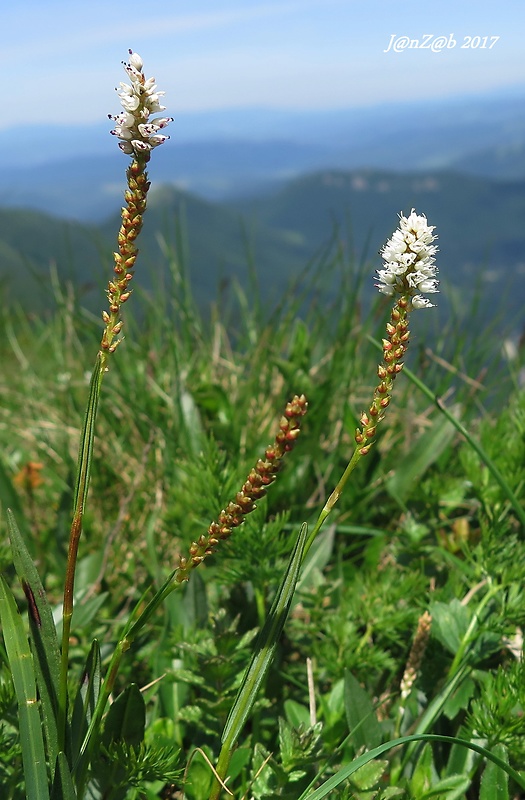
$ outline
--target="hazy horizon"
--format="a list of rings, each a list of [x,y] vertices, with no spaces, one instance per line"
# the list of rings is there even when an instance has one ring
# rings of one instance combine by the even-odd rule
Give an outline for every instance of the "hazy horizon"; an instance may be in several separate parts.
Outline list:
[[[449,0],[430,6],[422,16],[419,0],[407,0],[402,6],[389,0],[374,0],[366,4],[351,0],[195,0],[190,4],[177,0],[166,9],[129,0],[126,5],[108,0],[93,0],[88,4],[65,0],[23,0],[15,6],[0,9],[0,41],[8,82],[0,122],[0,130],[26,124],[95,124],[120,109],[114,88],[125,76],[119,63],[131,47],[145,59],[145,74],[157,76],[159,89],[166,90],[165,103],[170,114],[255,107],[294,110],[365,108],[384,103],[427,100],[498,91],[525,84],[525,62],[522,57],[521,33],[525,19],[525,7],[520,0],[510,0],[498,6]],[[405,37],[422,45],[397,52],[388,49],[393,37]],[[453,44],[433,53],[428,44],[440,38]],[[470,39],[477,47],[461,47]]]

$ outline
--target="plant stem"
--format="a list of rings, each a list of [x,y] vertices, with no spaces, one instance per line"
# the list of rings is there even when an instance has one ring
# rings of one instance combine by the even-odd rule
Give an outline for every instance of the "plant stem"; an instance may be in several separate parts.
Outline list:
[[[361,447],[357,446],[348,464],[335,488],[329,497],[320,513],[316,523],[309,535],[305,546],[304,555],[305,556],[319,532],[326,519],[339,499],[350,476],[362,456]]]
[[[69,641],[73,611],[75,573],[84,512],[89,483],[95,426],[103,375],[106,369],[106,354],[99,352],[92,375],[88,402],[80,442],[72,524],[70,532],[64,589],[62,618],[63,620],[59,693],[59,712],[58,727],[59,749],[65,750],[67,710],[67,683],[69,652]]]

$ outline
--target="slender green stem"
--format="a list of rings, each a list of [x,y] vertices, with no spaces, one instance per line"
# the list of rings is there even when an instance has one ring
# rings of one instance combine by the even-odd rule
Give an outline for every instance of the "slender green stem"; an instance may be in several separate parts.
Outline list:
[[[60,751],[65,749],[67,709],[67,683],[69,652],[69,641],[73,611],[75,573],[84,512],[89,483],[95,426],[102,381],[106,366],[106,355],[99,352],[91,378],[90,391],[80,442],[74,503],[73,518],[70,533],[64,588],[63,607],[63,620],[59,696],[59,711],[58,734]]]
[[[304,551],[305,556],[319,532],[326,519],[329,515],[339,499],[350,476],[357,465],[362,455],[360,451],[360,446],[357,446],[348,464],[335,488],[329,497],[320,513],[315,525],[312,529],[307,540]]]
[[[491,474],[503,491],[511,504],[516,515],[525,530],[525,509],[514,493],[503,475],[479,442],[474,439],[460,421],[446,408],[441,399],[436,395],[412,372],[405,366],[403,372],[414,385],[431,401],[437,406],[440,411],[462,435],[468,443],[484,463]],[[368,339],[376,348],[381,349],[381,344],[371,336],[367,336]]]

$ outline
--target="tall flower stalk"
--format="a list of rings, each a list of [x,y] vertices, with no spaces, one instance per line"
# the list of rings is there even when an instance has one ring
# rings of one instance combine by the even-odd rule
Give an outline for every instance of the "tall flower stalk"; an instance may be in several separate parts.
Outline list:
[[[67,707],[67,679],[70,629],[73,610],[74,582],[78,550],[88,489],[96,418],[103,376],[108,369],[108,360],[122,340],[119,336],[123,326],[121,315],[122,305],[129,299],[131,292],[130,286],[138,253],[136,242],[141,230],[150,185],[146,169],[153,149],[170,137],[158,133],[173,120],[168,117],[151,118],[151,115],[166,110],[159,102],[164,92],[157,91],[154,78],[146,79],[143,73],[143,62],[139,55],[130,51],[129,62],[122,62],[131,84],[121,83],[118,92],[123,111],[108,117],[116,123],[111,133],[119,139],[119,148],[133,159],[126,172],[127,183],[121,215],[122,222],[118,235],[118,252],[114,252],[114,276],[107,287],[108,309],[102,312],[104,328],[91,381],[89,399],[80,444],[72,523],[70,532],[63,602],[63,623],[59,707],[59,734],[62,739],[60,743],[64,748]]]
[[[437,268],[435,262],[437,236],[433,232],[436,226],[428,226],[426,215],[417,215],[413,208],[407,218],[401,213],[398,227],[380,252],[384,262],[383,268],[377,270],[378,280],[376,287],[381,293],[397,299],[391,311],[390,319],[386,326],[386,338],[382,339],[383,359],[377,370],[379,381],[374,391],[373,398],[368,410],[362,413],[355,434],[356,447],[350,460],[336,487],[326,502],[310,535],[305,550],[305,554],[313,542],[324,522],[339,499],[349,477],[362,457],[367,455],[374,442],[378,424],[383,420],[386,408],[390,405],[395,378],[402,371],[410,335],[408,324],[410,311],[434,307],[425,295],[438,292]]]

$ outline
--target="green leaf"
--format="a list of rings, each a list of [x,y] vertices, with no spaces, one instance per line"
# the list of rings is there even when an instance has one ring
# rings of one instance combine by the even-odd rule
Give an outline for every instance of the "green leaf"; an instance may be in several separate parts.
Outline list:
[[[255,643],[253,656],[250,664],[245,674],[234,704],[227,719],[221,741],[228,747],[232,748],[244,725],[254,704],[258,690],[270,666],[291,605],[301,566],[302,558],[307,535],[307,525],[303,524],[296,544],[280,586],[265,623]]]
[[[489,761],[486,765],[481,779],[479,800],[509,800],[508,775],[501,767]],[[508,755],[507,748],[502,744],[497,744],[493,749],[494,754],[496,755],[506,763],[508,763]]]
[[[415,486],[421,479],[428,468],[432,465],[451,442],[455,434],[455,427],[445,418],[440,416],[435,421],[431,428],[419,437],[415,443],[411,445],[410,450],[404,458],[396,462],[396,469],[392,477],[386,480],[386,488],[393,498],[403,505]]]
[[[7,510],[7,518],[14,565],[28,601],[29,613],[29,622],[35,662],[35,671],[42,711],[43,721],[50,763],[54,765],[58,755],[58,731],[57,727],[60,656],[57,635],[53,615],[38,573],[11,511]]]
[[[77,800],[77,796],[71,775],[69,767],[65,754],[61,751],[59,752],[56,764],[55,775],[51,795],[51,800]]]
[[[379,781],[390,763],[386,760],[373,760],[365,764],[353,774],[352,782],[360,792],[372,789]]]
[[[421,795],[417,795],[418,800],[431,800],[431,798],[436,798],[436,800],[463,800],[465,793],[469,788],[471,784],[469,777],[462,775],[452,775],[438,781],[433,782],[432,787],[425,793]]]
[[[100,648],[97,640],[94,640],[85,665],[74,702],[71,726],[72,748],[72,757],[74,763],[79,755],[81,745],[87,732],[100,692],[101,678],[101,663]]]
[[[284,702],[284,707],[287,721],[296,729],[302,725],[304,728],[308,728],[311,724],[310,719],[310,712],[307,707],[291,699],[289,699]]]
[[[443,707],[443,712],[449,720],[455,719],[459,712],[467,709],[472,698],[476,690],[476,685],[471,677],[466,677],[465,679],[451,695],[447,699]]]
[[[103,743],[107,748],[112,741],[124,740],[127,744],[138,747],[144,739],[145,725],[145,703],[137,684],[130,684],[119,696],[111,706],[108,713],[103,734]]]
[[[421,741],[430,742],[441,742],[451,745],[456,744],[466,747],[493,762],[505,771],[517,784],[520,788],[525,789],[525,777],[522,776],[495,753],[489,751],[485,748],[470,741],[434,734],[415,734],[390,741],[355,759],[349,764],[344,766],[314,791],[306,789],[297,800],[322,800],[330,795],[332,791],[343,783],[365,764],[381,756],[390,750],[409,743]]]
[[[436,775],[432,750],[429,744],[425,744],[415,766],[410,782],[410,789],[413,796],[421,798],[426,791],[432,786],[433,780]]]
[[[431,604],[430,611],[432,618],[432,636],[436,638],[455,656],[462,643],[464,637],[468,629],[470,618],[470,614],[467,609],[458,599],[454,598],[449,604],[438,602]]]
[[[26,792],[30,800],[49,800],[49,793],[42,726],[38,706],[34,663],[23,622],[10,589],[2,576],[0,576],[0,621],[2,625],[6,650],[18,704],[20,733]]]
[[[5,468],[0,459],[0,506],[7,510],[12,509],[20,522],[20,526],[29,540],[30,527],[25,517],[19,497]]]
[[[373,705],[368,695],[348,669],[345,673],[344,697],[346,716],[352,739],[357,750],[364,748],[368,750],[379,745],[382,738],[381,728],[377,719]]]

